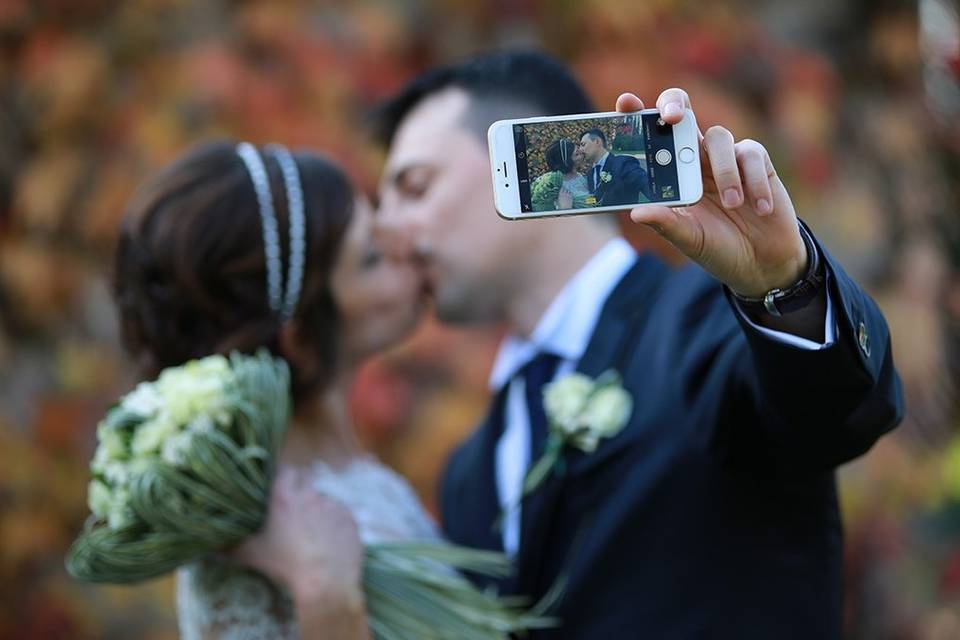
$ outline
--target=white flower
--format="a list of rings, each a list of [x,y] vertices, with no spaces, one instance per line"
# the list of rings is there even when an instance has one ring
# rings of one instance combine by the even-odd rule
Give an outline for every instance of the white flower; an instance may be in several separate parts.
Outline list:
[[[129,493],[127,489],[123,487],[118,487],[113,490],[110,505],[107,515],[108,526],[112,529],[117,529],[132,523],[136,519],[135,514],[129,503]]]
[[[180,432],[178,425],[167,414],[162,414],[153,420],[139,424],[132,439],[132,450],[135,457],[150,456],[158,453],[166,440]]]
[[[130,475],[129,465],[123,462],[116,461],[112,461],[105,464],[98,470],[111,485],[115,486],[127,483]]]
[[[550,430],[559,434],[567,442],[587,453],[595,451],[602,439],[614,437],[626,426],[633,408],[632,397],[621,387],[619,376],[609,371],[596,381],[580,373],[570,374],[548,385],[544,392],[544,408],[550,423]]]
[[[568,433],[574,432],[578,427],[578,420],[587,403],[595,384],[589,377],[579,373],[573,373],[551,383],[544,388],[544,407],[546,414],[559,428]]]
[[[99,518],[105,517],[111,509],[112,501],[112,494],[109,488],[102,482],[98,480],[92,480],[88,486],[88,496],[87,501],[91,512]]]
[[[600,180],[604,183],[608,183],[612,181],[613,177],[611,173],[606,171],[600,171]]]
[[[208,413],[221,417],[227,414],[227,386],[232,379],[232,372],[228,360],[222,356],[217,355],[198,360],[191,361],[180,367],[172,368],[163,371],[156,384],[159,393],[163,400],[163,405],[173,421],[180,425],[187,423],[198,413]]]
[[[597,433],[589,430],[584,430],[572,436],[571,443],[585,453],[593,453],[599,445],[600,437]]]
[[[99,464],[101,465],[114,460],[122,460],[128,457],[127,447],[123,436],[118,429],[105,423],[101,423],[97,429],[97,435],[99,443],[95,454],[94,461],[95,465]]]
[[[92,480],[88,487],[88,504],[93,514],[100,518],[106,518],[109,528],[116,529],[131,523],[135,520],[135,514],[129,503],[129,492],[124,487],[117,487],[112,490],[105,484],[98,480]]]
[[[182,466],[185,461],[185,452],[191,448],[194,435],[192,431],[187,430],[164,440],[162,447],[162,452],[161,456],[164,461],[175,466]]]
[[[610,385],[599,389],[591,398],[580,419],[582,424],[601,437],[607,438],[612,437],[621,431],[626,424],[632,411],[633,405],[632,397],[621,387]]]
[[[216,424],[210,416],[201,414],[195,417],[186,425],[186,429],[193,432],[202,433],[208,433],[216,429]]]
[[[147,419],[155,416],[163,408],[163,399],[153,383],[139,383],[135,389],[121,400],[121,405],[124,410]]]

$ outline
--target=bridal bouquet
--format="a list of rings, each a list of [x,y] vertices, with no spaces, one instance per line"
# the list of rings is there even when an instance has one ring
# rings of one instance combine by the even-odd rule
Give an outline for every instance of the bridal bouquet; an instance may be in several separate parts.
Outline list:
[[[534,211],[544,211],[555,210],[557,206],[556,202],[561,190],[563,186],[563,177],[559,171],[553,171],[544,174],[538,177],[531,186],[531,200]]]
[[[88,501],[92,514],[67,556],[67,569],[73,577],[88,582],[131,583],[159,576],[209,553],[231,548],[259,529],[265,518],[277,456],[290,417],[289,374],[286,364],[262,352],[254,356],[212,356],[163,371],[157,381],[141,384],[117,403],[98,426],[98,446],[92,462]],[[435,638],[493,639],[550,622],[522,608],[521,603],[478,590],[458,572],[465,571],[501,577],[510,573],[510,563],[500,554],[437,543],[399,543],[368,546],[363,580],[372,630],[378,639]]]

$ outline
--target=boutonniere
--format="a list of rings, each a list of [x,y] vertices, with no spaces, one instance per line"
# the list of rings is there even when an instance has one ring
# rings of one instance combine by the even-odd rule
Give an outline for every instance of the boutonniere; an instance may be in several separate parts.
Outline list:
[[[563,473],[566,467],[561,454],[567,446],[574,447],[587,454],[594,453],[602,440],[612,438],[620,433],[628,423],[633,407],[632,397],[622,386],[620,375],[612,368],[595,379],[580,373],[569,374],[546,385],[543,392],[544,408],[548,423],[548,434],[544,453],[531,467],[525,477],[519,503],[501,513],[495,524],[495,528],[500,530],[507,512],[515,508],[553,473]]]
[[[629,393],[623,388],[619,374],[614,370],[609,370],[595,380],[580,373],[569,374],[545,386],[543,394],[545,412],[548,422],[548,435],[544,453],[531,467],[524,480],[522,499],[537,488],[551,473],[563,471],[562,451],[567,447],[573,447],[587,454],[593,453],[602,440],[612,438],[621,432],[628,422],[633,408],[633,402]]]
[[[611,173],[606,171],[600,171],[600,180],[604,183],[608,183],[612,181],[613,177]]]

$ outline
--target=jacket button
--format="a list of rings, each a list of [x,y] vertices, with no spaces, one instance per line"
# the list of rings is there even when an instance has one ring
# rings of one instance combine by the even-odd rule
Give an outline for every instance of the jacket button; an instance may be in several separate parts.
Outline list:
[[[862,320],[859,324],[858,333],[858,342],[861,349],[865,356],[869,358],[871,354],[870,341],[865,324]]]

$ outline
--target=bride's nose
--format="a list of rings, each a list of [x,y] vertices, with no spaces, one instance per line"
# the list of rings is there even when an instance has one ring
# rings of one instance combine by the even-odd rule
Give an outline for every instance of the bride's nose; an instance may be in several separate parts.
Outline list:
[[[414,251],[414,239],[409,227],[400,224],[390,217],[378,217],[373,229],[374,236],[386,255],[396,261],[408,261],[412,258]]]

